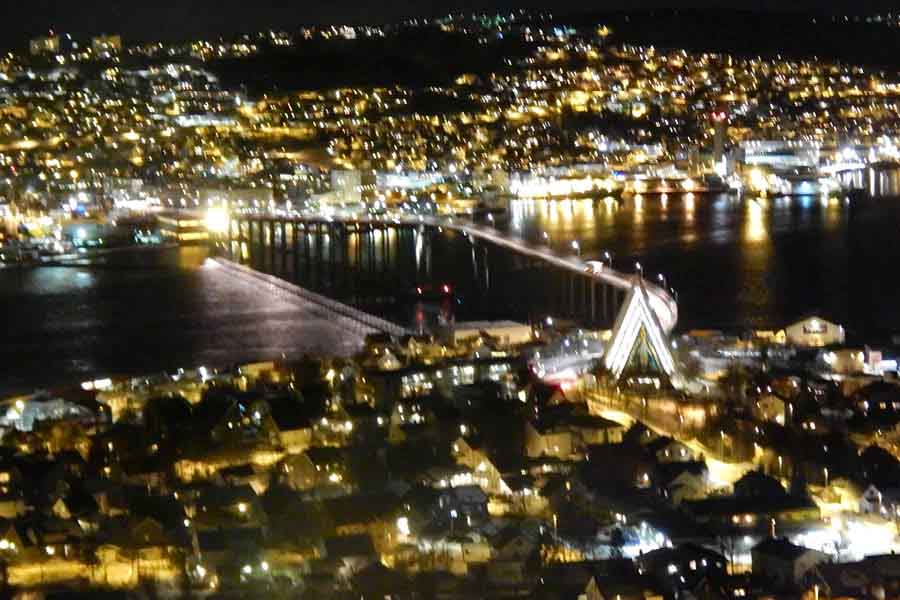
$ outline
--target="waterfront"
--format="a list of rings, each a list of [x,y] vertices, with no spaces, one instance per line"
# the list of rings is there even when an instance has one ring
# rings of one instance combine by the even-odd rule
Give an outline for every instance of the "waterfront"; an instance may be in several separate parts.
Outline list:
[[[900,299],[900,285],[891,275],[900,255],[894,241],[900,210],[893,196],[871,199],[808,196],[767,198],[726,195],[674,195],[599,199],[513,201],[508,218],[495,217],[496,228],[537,245],[548,244],[560,255],[574,254],[573,239],[584,259],[602,259],[608,251],[613,257],[613,266],[621,272],[634,273],[639,261],[646,278],[675,289],[679,300],[679,329],[719,328],[735,332],[752,328],[778,328],[809,313],[817,313],[847,325],[850,336],[885,340],[900,329],[900,319],[894,309]],[[274,265],[262,262],[255,266],[326,292],[415,328],[423,308],[434,313],[438,308],[405,303],[415,286],[446,283],[454,287],[458,301],[453,306],[456,319],[537,318],[534,299],[557,293],[560,285],[539,269],[526,274],[505,252],[490,248],[490,277],[485,277],[483,248],[473,253],[469,240],[446,229],[429,239],[430,259],[412,256],[422,251],[412,236],[388,229],[387,238],[351,235],[347,249],[336,251],[337,267],[296,268],[277,259]],[[310,242],[312,256],[332,260],[332,240],[326,237]],[[374,277],[364,272],[367,260],[375,264]],[[430,265],[431,278],[423,278],[423,263]]]
[[[874,336],[900,331],[900,283],[892,274],[900,257],[895,238],[900,208],[891,198],[853,208],[837,198],[825,203],[817,198],[744,199],[698,195],[603,201],[514,201],[507,226],[513,234],[537,241],[546,230],[554,247],[563,250],[571,239],[579,239],[585,258],[610,250],[622,270],[640,260],[648,277],[662,271],[679,294],[680,314],[678,329],[719,327],[729,329],[779,326],[814,310],[846,324],[850,332]],[[142,252],[133,264],[122,258],[106,266],[0,271],[0,302],[8,320],[0,352],[6,375],[0,379],[0,389],[46,385],[49,377],[58,382],[91,376],[132,371],[136,364],[144,371],[197,363],[221,364],[306,351],[328,352],[340,343],[332,338],[305,334],[302,313],[253,288],[239,287],[203,266],[203,252],[195,248],[149,255]],[[466,291],[470,264],[460,256],[459,237],[436,254],[432,272],[434,281],[452,281]],[[496,307],[480,305],[480,296],[464,292],[457,318],[499,316]],[[508,289],[501,286],[510,302],[533,293],[533,289]],[[367,302],[375,312],[395,302]],[[386,285],[368,290],[374,297],[385,293]],[[405,306],[393,316],[410,315],[411,306]],[[397,286],[396,278],[384,281]]]

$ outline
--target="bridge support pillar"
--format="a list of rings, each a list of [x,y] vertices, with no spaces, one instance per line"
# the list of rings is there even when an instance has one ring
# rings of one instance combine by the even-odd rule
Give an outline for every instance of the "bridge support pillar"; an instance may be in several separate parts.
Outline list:
[[[280,232],[280,241],[279,245],[280,259],[280,266],[281,272],[286,274],[287,270],[288,258],[287,228],[286,221],[282,220],[279,222]]]
[[[292,261],[293,277],[295,281],[300,282],[300,264],[299,241],[299,222],[295,220],[292,222],[291,235]]]

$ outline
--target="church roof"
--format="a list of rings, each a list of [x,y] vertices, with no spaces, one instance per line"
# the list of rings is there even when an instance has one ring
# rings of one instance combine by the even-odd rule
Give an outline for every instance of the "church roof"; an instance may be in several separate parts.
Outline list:
[[[627,296],[623,307],[620,311],[614,326],[611,339],[604,357],[604,365],[617,380],[639,353],[634,352],[645,350],[663,373],[671,379],[676,371],[676,365],[667,341],[667,337],[656,315],[650,307],[648,295],[641,283],[632,287]]]

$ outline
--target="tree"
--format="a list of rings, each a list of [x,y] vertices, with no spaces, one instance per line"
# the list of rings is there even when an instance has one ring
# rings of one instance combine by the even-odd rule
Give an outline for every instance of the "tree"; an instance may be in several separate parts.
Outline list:
[[[610,538],[610,545],[612,549],[612,553],[615,558],[623,558],[623,549],[626,543],[624,533],[621,528],[618,527],[612,531]]]

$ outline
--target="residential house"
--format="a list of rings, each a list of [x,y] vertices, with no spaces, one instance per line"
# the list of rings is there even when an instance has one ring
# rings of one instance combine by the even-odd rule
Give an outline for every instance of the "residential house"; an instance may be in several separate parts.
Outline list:
[[[781,483],[776,479],[757,470],[749,471],[733,484],[734,495],[739,498],[774,499],[778,500],[786,496],[787,492]]]
[[[268,521],[259,498],[251,486],[208,486],[204,488],[190,508],[189,515],[198,529],[235,528],[265,529]]]
[[[285,397],[269,398],[268,402],[271,416],[277,429],[281,445],[288,454],[299,454],[311,446],[313,435],[313,428],[312,417],[299,401],[292,397],[286,396]]]
[[[0,466],[0,518],[9,519],[19,516],[25,513],[26,509],[25,494],[23,487],[22,473],[14,464],[8,463]]]
[[[767,538],[752,548],[751,552],[753,573],[766,578],[773,583],[775,589],[789,589],[801,586],[805,575],[817,565],[828,561],[828,555],[819,551],[795,545],[783,538]]]
[[[778,523],[790,526],[800,526],[818,522],[821,517],[820,509],[810,498],[790,495],[779,498],[747,498],[734,496],[712,497],[696,501],[686,501],[681,504],[681,508],[693,516],[699,523],[717,527],[738,527],[742,529],[769,532],[773,520]]]
[[[653,482],[657,490],[676,507],[686,500],[697,500],[707,497],[709,490],[708,468],[704,462],[697,461],[683,462],[662,462],[654,470]]]
[[[582,456],[589,445],[611,444],[620,443],[625,429],[619,424],[600,417],[589,414],[586,406],[561,405],[541,411],[540,419],[525,424],[526,452],[529,457],[551,456],[566,459]]]
[[[324,541],[325,555],[328,561],[338,563],[337,573],[340,578],[348,579],[379,560],[379,555],[374,546],[371,538],[366,534],[356,534],[358,535],[343,536],[328,538]]]
[[[896,517],[900,516],[900,487],[895,486],[891,487],[884,486],[883,490],[874,484],[870,484],[863,492],[860,496],[859,507],[860,512],[867,514],[879,514],[885,516]]]
[[[276,468],[278,479],[293,489],[299,491],[307,491],[323,496],[330,496],[348,493],[353,489],[349,467],[350,459],[348,450],[343,448],[327,447],[312,447],[299,454],[287,456]]]
[[[643,571],[652,575],[660,588],[671,597],[678,597],[687,592],[693,592],[710,578],[719,579],[726,574],[727,561],[724,556],[705,547],[695,544],[682,544],[673,548],[662,548],[645,553],[637,559],[637,563]]]
[[[465,437],[459,437],[452,444],[452,455],[457,462],[470,468],[480,478],[486,478],[487,484],[483,490],[489,494],[506,495],[511,491],[505,482],[500,471],[488,455],[474,442],[467,441]]]
[[[696,460],[695,453],[684,443],[669,437],[659,437],[645,444],[646,449],[658,463],[687,462],[691,462]]]
[[[364,535],[381,554],[397,544],[400,532],[397,525],[397,520],[401,512],[401,501],[396,495],[389,493],[376,494],[355,495],[329,499],[323,502],[323,508],[333,525],[335,536],[357,536]]]
[[[486,574],[488,581],[497,586],[520,586],[531,580],[534,575],[534,570],[540,562],[540,534],[537,530],[525,528],[518,524],[514,524],[501,529],[489,537],[489,541],[493,550],[491,560],[487,567]]]

